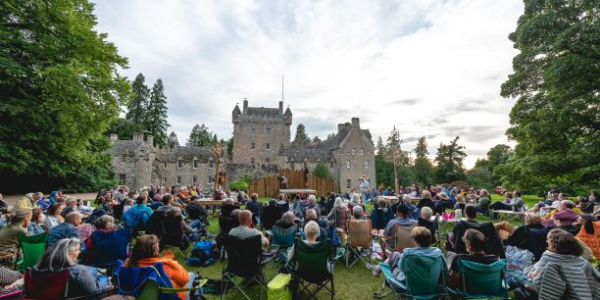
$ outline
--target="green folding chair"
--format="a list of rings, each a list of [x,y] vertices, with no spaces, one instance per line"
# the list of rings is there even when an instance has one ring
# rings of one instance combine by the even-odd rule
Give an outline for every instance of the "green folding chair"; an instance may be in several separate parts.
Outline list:
[[[400,267],[403,271],[407,281],[400,281],[395,278],[390,267],[387,263],[380,263],[380,268],[396,298],[403,297],[413,299],[432,299],[443,298],[447,296],[446,282],[448,274],[445,259],[441,256],[435,258],[415,255],[405,255],[402,259]],[[386,295],[375,295],[378,297],[382,297]]]
[[[18,238],[20,245],[19,251],[23,251],[23,259],[18,270],[22,272],[28,268],[33,267],[38,264],[42,257],[46,249],[48,233],[44,233],[32,236],[28,236],[24,233],[21,233]]]
[[[462,259],[458,258],[458,271],[461,275],[462,279],[462,289],[449,289],[450,293],[465,299],[510,299],[508,292],[508,287],[504,279],[506,268],[506,260],[502,259],[488,265]]]
[[[298,299],[298,294],[305,291],[309,293],[309,296],[303,299],[309,299],[313,298],[317,299],[316,294],[322,289],[326,290],[331,295],[331,299],[333,300],[335,293],[333,272],[328,271],[333,270],[332,259],[332,247],[331,240],[326,239],[314,245],[310,245],[297,238],[294,245],[294,255],[296,267],[293,273],[293,277],[297,285],[294,291],[294,299]],[[311,290],[311,286],[317,286]],[[326,286],[330,283],[330,287]]]

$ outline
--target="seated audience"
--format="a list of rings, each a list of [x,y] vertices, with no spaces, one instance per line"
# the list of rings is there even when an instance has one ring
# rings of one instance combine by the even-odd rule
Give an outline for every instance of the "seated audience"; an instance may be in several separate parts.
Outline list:
[[[292,211],[288,211],[283,214],[280,220],[277,220],[274,224],[274,226],[276,226],[282,229],[287,229],[291,227],[295,224],[295,220],[296,218],[293,212]]]
[[[97,269],[86,266],[77,264],[79,255],[81,252],[80,245],[83,242],[76,238],[66,238],[58,241],[46,250],[40,262],[35,266],[34,270],[38,272],[57,272],[69,268],[69,280],[68,297],[77,297],[88,296],[101,293],[107,288],[107,281],[98,277]]]
[[[538,260],[547,247],[546,236],[549,229],[548,229],[541,224],[542,220],[540,216],[532,213],[527,213],[524,218],[526,224],[517,228],[507,239],[503,241],[503,244],[507,246],[509,245],[528,250],[533,253],[536,260]]]
[[[67,214],[65,218],[65,222],[58,225],[53,228],[49,232],[48,236],[47,247],[50,248],[57,242],[62,239],[71,238],[75,238],[79,239],[79,233],[78,228],[82,221],[82,215],[77,212],[72,212]],[[82,240],[81,243],[81,251],[85,251],[85,246]]]
[[[600,259],[600,221],[595,221],[590,218],[585,221],[576,237],[581,241],[587,245],[592,251],[596,259]]]
[[[306,212],[305,219],[305,223],[306,225],[309,221],[313,221],[315,222],[319,225],[320,229],[320,233],[318,238],[316,239],[319,240],[326,239],[328,236],[327,230],[329,225],[327,221],[324,217],[319,218],[317,213],[316,210],[312,209],[308,209]]]
[[[487,215],[489,213],[489,209],[491,201],[488,197],[489,195],[486,189],[481,189],[479,193],[479,199],[476,205],[476,208],[477,212]]]
[[[393,213],[388,207],[387,201],[382,199],[378,201],[374,201],[375,207],[372,211],[371,214],[372,229],[375,234],[382,235],[384,230],[388,224],[389,220],[393,218]]]
[[[66,215],[72,212],[79,212],[79,210],[77,208],[77,199],[75,198],[68,198],[65,202],[66,207],[62,210],[61,215],[64,218],[66,218]]]
[[[450,209],[454,207],[453,206],[452,202],[449,197],[445,192],[442,192],[437,194],[437,198],[440,199],[436,201],[434,207],[434,212],[442,214],[446,209]]]
[[[391,266],[392,273],[397,280],[402,281],[406,281],[406,276],[400,266],[404,255],[415,255],[435,258],[439,257],[443,257],[443,254],[439,248],[434,247],[430,247],[433,239],[430,231],[426,227],[417,226],[411,230],[411,235],[416,245],[414,248],[405,248],[402,253],[398,252],[393,252],[388,260],[384,261]],[[371,264],[367,264],[367,268],[371,270],[374,275],[379,276],[381,270],[378,265]]]
[[[171,251],[167,250],[161,258],[160,254],[159,239],[154,235],[142,235],[137,241],[133,249],[130,257],[125,264],[128,267],[149,267],[157,263],[162,263],[166,274],[168,275],[174,287],[177,288],[191,287],[195,276],[194,272],[188,272],[185,267],[178,263]],[[176,294],[182,299],[187,299],[187,292],[180,292]]]
[[[562,295],[561,299],[595,299],[600,293],[600,273],[587,261],[581,257],[583,250],[580,244],[572,234],[560,229],[551,229],[547,236],[548,250],[544,252],[541,259],[531,267],[524,269],[531,283],[525,288],[534,293],[528,297],[523,295],[523,289],[518,289],[514,291],[518,299],[537,299],[538,295],[544,299],[550,299],[549,296],[554,295]],[[552,266],[559,268],[558,272]]]
[[[413,226],[417,221],[409,218],[409,208],[403,204],[399,204],[397,210],[397,217],[389,221],[384,231],[383,236],[383,240],[388,244],[389,248],[394,249],[396,245],[396,225],[407,227]],[[384,246],[382,243],[382,249]]]
[[[431,208],[432,209],[434,208],[434,204],[431,198],[431,194],[429,191],[425,190],[422,192],[421,199],[417,205],[418,208],[422,208],[426,206]]]
[[[63,204],[59,203],[54,203],[49,207],[47,216],[45,220],[45,225],[46,229],[49,233],[52,229],[65,221],[61,214],[63,210],[64,206]]]
[[[476,220],[477,214],[477,207],[474,205],[469,204],[465,208],[465,212],[466,222],[470,223],[474,223],[476,224],[479,222]],[[453,230],[450,234],[449,237],[449,241],[453,244],[455,244],[457,231],[458,229],[456,225]]]
[[[45,231],[43,227],[44,225],[45,217],[40,208],[37,207],[32,209],[32,218],[27,230],[31,235],[36,235],[44,233]]]
[[[347,221],[351,218],[350,213],[348,208],[340,197],[337,197],[335,200],[334,205],[331,211],[327,217],[332,223],[335,228],[342,228],[345,233],[347,230]]]
[[[249,210],[252,214],[252,221],[255,227],[256,226],[260,225],[260,220],[262,216],[262,205],[258,200],[258,194],[256,193],[252,193],[251,197],[251,201],[246,204],[246,210]]]
[[[524,201],[521,197],[521,193],[518,191],[513,191],[515,192],[511,194],[514,198],[510,199],[509,203],[498,201],[490,205],[490,207],[494,210],[505,210],[522,211],[524,207]]]
[[[147,206],[147,202],[148,198],[143,195],[141,195],[136,198],[136,204],[126,211],[124,215],[124,221],[126,226],[132,228],[142,228],[147,225],[149,219],[153,212],[151,208]]]
[[[240,225],[230,230],[229,235],[238,237],[242,239],[250,237],[257,235],[261,235],[262,243],[264,247],[269,247],[269,241],[261,232],[254,228],[250,228],[252,221],[252,213],[247,210],[242,210],[239,214],[239,219]]]
[[[16,255],[18,251],[19,247],[19,243],[18,238],[21,233],[27,233],[27,229],[32,218],[32,209],[28,208],[23,208],[15,210],[14,216],[10,219],[10,223],[4,227],[0,231],[0,256],[7,256]],[[3,263],[14,263],[15,257]]]
[[[436,240],[435,236],[437,231],[437,227],[434,220],[432,220],[433,214],[433,210],[429,207],[423,207],[420,212],[420,216],[418,220],[418,226],[421,226],[427,228],[430,232],[432,236],[434,241]]]
[[[15,206],[15,209],[28,208],[30,209],[34,207],[33,202],[33,197],[34,193],[27,193],[26,195],[18,200]]]
[[[420,209],[416,206],[412,204],[412,198],[410,195],[406,194],[403,197],[401,202],[405,204],[409,209],[409,217],[416,220],[419,218],[420,214]]]
[[[484,251],[486,245],[485,236],[479,231],[475,229],[467,229],[463,237],[468,253],[469,254],[460,254],[452,260],[450,271],[450,286],[455,287],[462,287],[462,281],[461,276],[458,270],[458,264],[460,260],[465,260],[483,264],[491,264],[497,261],[498,257],[494,255],[487,255]]]

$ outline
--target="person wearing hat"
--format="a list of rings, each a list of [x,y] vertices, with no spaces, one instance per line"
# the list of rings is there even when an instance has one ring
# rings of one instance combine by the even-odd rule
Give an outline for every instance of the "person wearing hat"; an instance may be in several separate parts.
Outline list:
[[[435,201],[435,205],[434,209],[436,213],[442,213],[448,208],[453,208],[453,206],[452,202],[449,197],[445,192],[441,192],[436,195],[439,200]]]
[[[396,239],[394,238],[396,234],[396,225],[407,227],[413,226],[417,221],[409,218],[410,210],[406,204],[402,203],[397,206],[396,213],[397,217],[389,221],[385,229],[384,228],[383,238],[388,244],[393,250],[395,246]]]
[[[11,219],[9,224],[0,230],[0,256],[5,256],[16,255],[18,251],[19,245],[18,238],[21,233],[27,234],[27,229],[32,218],[32,208],[22,208],[16,210],[13,217]]]

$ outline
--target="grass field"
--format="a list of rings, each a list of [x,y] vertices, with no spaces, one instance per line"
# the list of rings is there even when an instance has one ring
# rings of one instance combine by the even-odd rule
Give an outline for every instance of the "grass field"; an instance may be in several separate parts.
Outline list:
[[[340,260],[336,265],[334,273],[335,291],[335,299],[353,300],[364,299],[372,299],[373,292],[377,291],[381,286],[383,282],[383,276],[375,278],[362,262],[358,262],[348,270]],[[190,267],[186,266],[189,270],[198,271],[202,276],[215,279],[221,279],[222,262],[218,261],[217,263],[208,267]],[[267,281],[276,276],[280,265],[274,262],[270,262],[267,267],[266,276]],[[218,218],[211,218],[210,222],[209,233],[218,234]],[[528,207],[531,207],[542,198],[527,195],[522,198],[526,201]],[[250,289],[253,294],[253,298],[258,299],[258,294],[259,290],[256,286]],[[504,198],[500,195],[492,195],[492,201],[502,201]],[[219,296],[207,294],[207,299],[219,299]],[[521,225],[518,219],[510,221],[516,226]],[[320,299],[329,299],[326,294],[320,294]],[[184,265],[186,265],[182,258],[178,256],[178,260]],[[480,218],[481,222],[490,221],[486,218]],[[233,299],[244,299],[241,294]],[[393,295],[388,295],[385,299],[393,299]],[[371,204],[366,208],[369,212],[372,208]],[[268,198],[261,198],[260,201],[268,201]],[[232,297],[231,292],[227,296]]]

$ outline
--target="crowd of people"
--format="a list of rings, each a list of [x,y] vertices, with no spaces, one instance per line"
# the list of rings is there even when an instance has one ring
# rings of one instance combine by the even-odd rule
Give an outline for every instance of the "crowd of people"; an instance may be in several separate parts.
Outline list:
[[[597,203],[596,192],[592,191],[588,197],[578,197],[575,202],[556,190],[549,191],[548,198],[528,209],[519,191],[505,191],[505,200],[493,202],[485,189],[465,189],[439,185],[422,189],[414,185],[395,192],[382,186],[375,190],[365,185],[359,189],[325,195],[300,194],[291,199],[284,194],[266,203],[260,202],[257,194],[227,191],[204,191],[199,186],[152,187],[135,190],[122,186],[99,192],[94,206],[56,191],[51,192],[47,197],[41,192],[27,194],[16,202],[10,211],[0,194],[0,264],[1,294],[23,289],[23,275],[11,269],[21,259],[19,236],[47,234],[47,250],[33,270],[39,273],[57,272],[66,269],[70,269],[69,296],[102,295],[112,287],[105,270],[93,267],[94,232],[104,233],[126,228],[135,232],[136,241],[125,263],[127,267],[147,267],[161,262],[174,287],[191,287],[196,276],[177,261],[172,251],[160,252],[169,236],[154,223],[169,218],[177,219],[175,240],[168,243],[184,249],[201,235],[219,246],[219,237],[207,233],[207,218],[218,207],[206,207],[199,202],[201,198],[225,199],[220,207],[220,221],[229,218],[230,225],[219,224],[224,234],[244,239],[260,235],[263,247],[268,249],[277,231],[269,229],[292,230],[308,245],[314,245],[329,238],[336,247],[343,247],[354,225],[369,225],[369,239],[373,240],[374,258],[388,263],[397,281],[406,281],[406,275],[401,266],[404,256],[443,257],[450,287],[461,288],[460,261],[469,261],[488,266],[500,260],[506,260],[510,267],[506,280],[519,299],[535,299],[549,290],[558,289],[580,299],[600,291],[600,273],[595,269],[596,257],[600,258],[600,222],[595,207]],[[439,216],[447,211],[460,211],[461,220],[443,237],[445,249],[441,247],[439,222],[444,222]],[[524,214],[524,224],[515,228],[510,222],[481,222],[482,218],[492,221],[502,209]],[[552,275],[569,279],[561,288],[551,284]],[[366,264],[373,274],[379,275],[380,270],[377,264]],[[398,239],[402,230],[408,232],[409,241]],[[555,274],[549,271],[558,264],[562,272]],[[291,247],[287,260],[293,259],[293,251]],[[177,295],[185,300],[185,291]],[[272,211],[269,207],[281,208]]]

